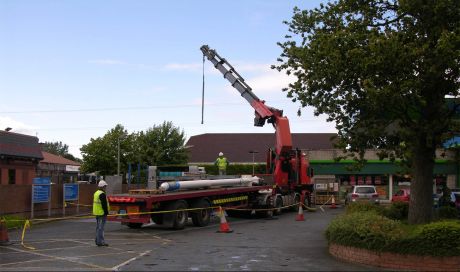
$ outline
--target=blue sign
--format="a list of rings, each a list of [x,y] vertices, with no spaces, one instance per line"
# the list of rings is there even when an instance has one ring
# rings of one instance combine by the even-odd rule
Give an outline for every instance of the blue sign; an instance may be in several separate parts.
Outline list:
[[[64,184],[64,201],[73,200],[78,200],[79,191],[79,187],[78,184],[68,183],[70,184]]]
[[[50,196],[51,182],[49,177],[44,177],[46,178],[34,178],[32,187],[33,193],[33,203],[44,203],[49,202]]]
[[[40,184],[45,184],[49,185],[51,184],[51,180],[50,177],[42,177],[38,178],[33,178],[33,184],[42,185]]]

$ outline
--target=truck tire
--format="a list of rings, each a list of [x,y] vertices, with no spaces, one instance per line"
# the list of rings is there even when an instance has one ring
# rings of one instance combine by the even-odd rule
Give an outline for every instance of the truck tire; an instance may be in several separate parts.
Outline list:
[[[209,209],[210,205],[209,201],[205,200],[207,199],[202,198],[192,204],[192,208],[204,208],[196,211],[192,211],[191,214],[192,221],[195,226],[201,227],[206,226],[209,224],[211,216],[211,210]]]
[[[312,201],[311,196],[310,194],[306,194],[305,196],[304,203],[303,203],[305,207],[307,207],[312,208]]]
[[[269,209],[273,207],[272,201],[272,197],[271,196],[266,199],[265,207],[258,211],[256,211],[256,217],[262,218],[271,217],[272,217],[274,213],[273,210]]]
[[[275,205],[274,203],[275,209],[274,211],[273,209],[273,214],[276,215],[280,215],[282,213],[282,209],[283,203],[282,198],[278,196],[277,198],[276,196]]]
[[[128,223],[127,225],[128,227],[133,229],[137,229],[142,227],[143,223]]]
[[[152,221],[156,224],[158,225],[162,225],[163,223],[163,214],[152,214],[151,217]]]
[[[163,216],[163,223],[171,226],[172,229],[179,230],[185,228],[185,226],[188,220],[188,215],[187,211],[183,210],[188,208],[187,203],[186,201],[182,200],[177,200],[167,205],[166,210],[180,210],[178,211],[169,213],[165,213]]]
[[[299,205],[298,205],[300,202],[300,195],[298,194],[296,194],[294,198],[294,204],[296,205],[291,206],[290,209],[292,211],[298,211],[299,209]]]

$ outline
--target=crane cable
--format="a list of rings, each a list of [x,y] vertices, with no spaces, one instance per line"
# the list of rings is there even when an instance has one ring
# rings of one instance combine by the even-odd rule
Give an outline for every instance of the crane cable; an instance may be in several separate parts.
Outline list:
[[[205,56],[203,53],[203,62],[202,75],[203,73],[202,82],[202,117],[201,124],[205,123],[204,122],[204,99],[205,83],[205,76],[204,72],[205,60]]]

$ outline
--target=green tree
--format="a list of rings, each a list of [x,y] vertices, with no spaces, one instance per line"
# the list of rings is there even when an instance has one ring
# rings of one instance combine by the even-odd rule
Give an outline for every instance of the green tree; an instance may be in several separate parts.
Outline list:
[[[127,130],[122,125],[118,124],[114,128],[107,132],[103,137],[99,137],[95,139],[91,138],[89,143],[81,147],[81,150],[83,161],[81,168],[82,172],[90,173],[91,172],[97,172],[101,175],[110,175],[117,174],[118,166],[118,143],[120,143],[120,169],[126,169],[127,162],[132,155],[132,148],[133,136],[128,134]]]
[[[68,148],[69,148],[67,144],[63,144],[60,140],[59,142],[46,142],[42,144],[42,150],[49,153],[63,157],[74,161],[80,162],[82,161],[78,158],[74,157],[73,155],[68,152]]]
[[[140,161],[149,165],[183,164],[188,162],[188,154],[185,148],[185,139],[184,132],[177,127],[174,126],[172,122],[165,122],[161,125],[152,127],[145,132],[140,132],[137,136],[137,140],[140,157]]]
[[[284,23],[290,28],[285,41],[278,43],[282,49],[278,65],[271,67],[296,77],[296,81],[284,89],[293,102],[299,101],[302,107],[315,106],[315,115],[328,114],[328,121],[335,121],[342,148],[362,161],[365,149],[376,148],[381,150],[381,158],[401,158],[409,166],[413,177],[408,221],[413,224],[429,222],[432,218],[432,188],[435,151],[451,133],[452,119],[459,104],[457,100],[453,107],[446,107],[446,96],[458,97],[460,81],[460,0],[340,0],[312,10],[301,10],[295,7],[292,20]]]
[[[165,122],[159,126],[154,126],[145,132],[134,132],[129,134],[123,126],[119,124],[109,131],[103,136],[95,139],[91,138],[90,143],[82,146],[81,151],[83,159],[82,172],[97,172],[101,175],[112,175],[118,173],[118,150],[120,150],[120,173],[124,173],[128,167],[128,164],[135,164],[139,163],[143,164],[152,165],[179,164],[186,163],[188,158],[186,150],[184,146],[185,141],[184,132],[180,132],[171,122]]]

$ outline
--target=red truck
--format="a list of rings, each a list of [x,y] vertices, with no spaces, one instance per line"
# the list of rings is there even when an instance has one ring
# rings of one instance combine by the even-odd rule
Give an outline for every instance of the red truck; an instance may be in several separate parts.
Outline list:
[[[284,111],[268,106],[253,93],[251,88],[229,63],[206,45],[200,48],[203,54],[203,59],[206,57],[240,93],[255,110],[254,126],[262,126],[267,122],[272,124],[275,130],[276,139],[275,148],[268,148],[267,157],[267,173],[272,174],[272,182],[261,181],[244,184],[217,186],[198,186],[194,188],[160,188],[156,191],[143,191],[147,194],[140,194],[133,191],[129,194],[108,196],[112,212],[119,214],[125,213],[129,215],[111,216],[108,220],[122,222],[133,228],[140,227],[151,220],[157,224],[166,224],[175,229],[183,229],[190,215],[194,224],[198,226],[206,226],[209,222],[211,211],[208,207],[217,206],[239,208],[246,211],[262,209],[260,213],[271,213],[266,209],[273,209],[274,213],[281,213],[281,207],[291,206],[302,201],[306,205],[310,205],[313,188],[311,179],[313,172],[304,154],[298,149],[293,149],[292,138],[288,118],[282,115]],[[242,212],[230,209],[226,211],[231,215]],[[199,181],[206,183],[206,179]]]

